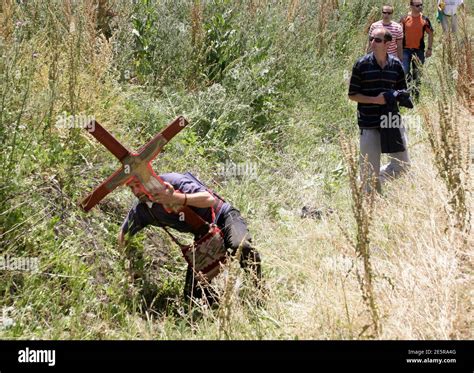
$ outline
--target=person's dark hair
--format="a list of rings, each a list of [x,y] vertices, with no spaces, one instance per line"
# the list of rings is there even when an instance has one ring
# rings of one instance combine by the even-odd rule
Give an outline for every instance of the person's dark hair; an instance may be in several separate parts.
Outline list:
[[[393,37],[390,31],[389,30],[385,28],[380,26],[381,27],[377,27],[375,31],[374,29],[374,33],[376,31],[383,31],[384,33],[384,40],[385,42],[390,41],[392,41]]]
[[[385,29],[384,28],[385,32],[384,37],[384,41],[392,41],[393,37],[391,32],[389,30]]]

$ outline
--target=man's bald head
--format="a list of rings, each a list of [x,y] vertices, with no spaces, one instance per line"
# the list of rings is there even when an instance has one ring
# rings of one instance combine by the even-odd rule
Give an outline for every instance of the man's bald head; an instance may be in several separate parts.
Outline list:
[[[372,32],[372,36],[375,37],[382,38],[385,42],[392,41],[393,37],[390,31],[387,29],[383,27],[378,27]]]

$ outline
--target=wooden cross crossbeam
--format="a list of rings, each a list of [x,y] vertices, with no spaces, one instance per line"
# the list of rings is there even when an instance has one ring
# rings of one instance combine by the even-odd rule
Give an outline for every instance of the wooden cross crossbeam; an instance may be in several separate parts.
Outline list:
[[[184,117],[180,116],[173,121],[163,130],[150,140],[146,145],[139,149],[138,153],[132,153],[128,150],[105,129],[96,121],[91,122],[86,127],[90,133],[114,155],[123,165],[103,182],[90,194],[81,202],[81,207],[86,211],[88,211],[102,200],[106,196],[119,186],[135,181],[139,184],[144,194],[153,201],[153,193],[161,191],[166,188],[163,181],[152,169],[151,163],[155,157],[159,154],[163,147],[167,143],[185,127],[188,123]]]

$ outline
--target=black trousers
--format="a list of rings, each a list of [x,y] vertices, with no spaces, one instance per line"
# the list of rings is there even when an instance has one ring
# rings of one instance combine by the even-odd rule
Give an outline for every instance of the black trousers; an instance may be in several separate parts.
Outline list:
[[[224,241],[226,249],[230,250],[231,255],[235,256],[239,247],[242,246],[242,251],[240,259],[240,263],[241,267],[249,271],[254,278],[256,287],[260,286],[261,277],[261,259],[259,254],[252,244],[252,238],[247,226],[245,219],[241,215],[239,210],[232,208],[229,211],[219,217],[217,224],[224,234]],[[194,277],[193,269],[188,265],[186,277],[184,292],[185,299],[203,297],[202,288]],[[210,304],[218,300],[216,295],[209,289],[203,290]]]

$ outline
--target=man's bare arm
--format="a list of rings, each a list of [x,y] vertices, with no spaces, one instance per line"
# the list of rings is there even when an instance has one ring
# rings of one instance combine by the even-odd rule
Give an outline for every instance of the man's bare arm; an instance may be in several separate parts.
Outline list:
[[[432,32],[428,34],[428,48],[431,49],[432,49],[434,37],[433,32]]]
[[[377,104],[382,105],[386,104],[385,97],[384,99],[383,93],[378,94],[380,95],[374,97],[361,94],[357,94],[351,95],[348,96],[350,100],[360,103],[365,104]]]
[[[397,42],[397,54],[400,61],[403,61],[403,41],[402,39],[398,39]]]
[[[184,193],[176,192],[171,184],[165,182],[166,190],[153,194],[154,203],[155,202],[166,205],[187,205],[200,208],[207,208],[213,206],[215,202],[215,198],[207,191],[194,193]]]
[[[199,193],[187,194],[186,195],[186,205],[202,208],[207,208],[213,206],[215,202],[215,198],[208,192],[197,192]],[[176,197],[177,195],[178,200],[184,204],[184,200],[185,200],[184,194],[175,193]]]

